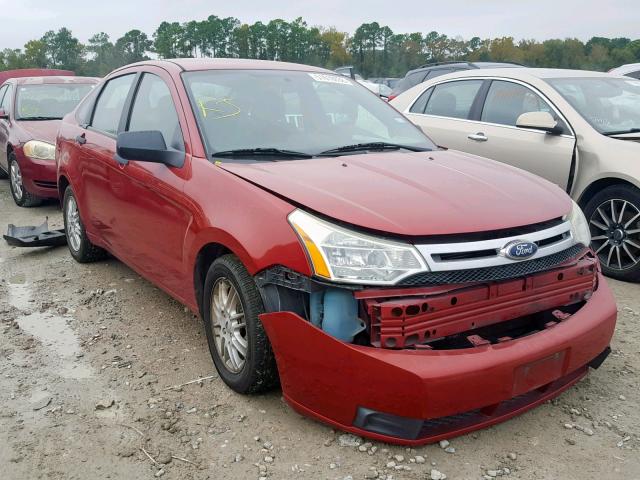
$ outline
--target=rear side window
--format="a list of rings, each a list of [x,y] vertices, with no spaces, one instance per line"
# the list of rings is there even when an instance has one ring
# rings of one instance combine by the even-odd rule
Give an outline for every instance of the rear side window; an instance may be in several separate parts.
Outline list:
[[[628,76],[636,79],[640,79],[640,69],[639,71],[631,72],[626,75]]]
[[[8,85],[6,85],[0,88],[0,105],[2,105],[3,98],[5,93],[8,88]]]
[[[433,86],[422,93],[419,97],[411,107],[410,110],[411,113],[420,113],[420,114],[424,113],[427,103],[434,89]]]
[[[127,75],[115,78],[107,82],[100,95],[96,104],[91,125],[94,128],[113,135],[117,133],[124,105],[135,76],[133,73]]]
[[[91,120],[91,114],[93,110],[93,106],[95,105],[96,98],[100,91],[100,89],[96,87],[82,100],[77,108],[76,113],[76,117],[80,125],[85,126],[89,124]]]
[[[167,147],[175,150],[184,151],[184,142],[175,106],[169,88],[161,78],[153,74],[145,73],[138,88],[129,121],[128,131],[149,131],[153,130],[161,132]]]
[[[449,82],[436,85],[434,90],[428,101],[424,114],[464,119],[468,118],[474,100],[484,80],[478,80],[465,80]]]
[[[504,125],[515,126],[518,117],[522,114],[528,112],[547,112],[556,117],[553,109],[538,95],[528,88],[522,85],[510,82],[502,81],[493,81],[489,89],[485,102],[481,117],[481,121]]]
[[[5,112],[9,113],[11,109],[12,85],[8,85],[5,91],[5,94],[0,104],[0,108],[4,110]]]

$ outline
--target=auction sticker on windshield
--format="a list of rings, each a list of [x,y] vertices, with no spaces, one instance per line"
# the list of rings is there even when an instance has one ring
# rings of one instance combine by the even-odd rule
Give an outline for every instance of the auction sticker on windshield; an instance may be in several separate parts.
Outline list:
[[[315,73],[309,73],[309,75],[315,80],[319,82],[332,83],[350,85],[353,83],[348,79],[340,75],[335,75]]]

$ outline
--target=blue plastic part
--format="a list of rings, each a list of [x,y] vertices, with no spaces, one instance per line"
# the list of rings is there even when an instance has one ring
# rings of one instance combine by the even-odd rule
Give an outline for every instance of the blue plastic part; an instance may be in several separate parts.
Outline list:
[[[349,290],[331,288],[324,291],[323,305],[322,328],[326,333],[340,340],[347,342],[352,342],[355,335],[365,329],[365,325],[358,317],[358,310],[357,301]]]
[[[317,327],[321,327],[322,322],[323,310],[324,291],[319,291],[310,293],[310,319],[312,324]]]

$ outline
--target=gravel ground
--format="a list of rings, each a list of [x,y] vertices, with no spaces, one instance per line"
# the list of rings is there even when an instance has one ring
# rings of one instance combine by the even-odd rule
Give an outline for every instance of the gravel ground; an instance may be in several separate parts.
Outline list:
[[[16,249],[0,241],[0,477],[10,479],[162,478],[175,479],[270,479],[293,478],[326,479],[478,479],[498,477],[520,479],[640,479],[640,286],[610,281],[618,300],[619,321],[612,354],[602,367],[557,399],[508,422],[446,442],[414,449],[391,446],[342,434],[293,412],[282,400],[280,391],[253,397],[239,396],[227,388],[214,372],[201,322],[190,312],[115,259],[88,265],[76,264],[65,249]],[[15,207],[5,181],[0,182],[0,229],[8,224],[38,225],[47,215],[53,227],[61,227],[62,218],[57,203],[31,210]]]

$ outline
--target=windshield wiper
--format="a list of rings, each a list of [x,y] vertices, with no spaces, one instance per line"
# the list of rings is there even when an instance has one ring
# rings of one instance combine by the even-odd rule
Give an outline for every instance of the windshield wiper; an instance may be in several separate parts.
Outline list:
[[[32,116],[28,117],[21,117],[16,120],[25,121],[32,121],[57,120],[61,120],[62,118],[63,117],[45,116]]]
[[[259,156],[282,157],[311,158],[314,156],[307,153],[283,149],[273,148],[247,148],[243,149],[235,149],[211,153],[213,157],[244,157]]]
[[[428,151],[432,149],[420,147],[400,144],[381,142],[369,142],[367,143],[361,143],[334,148],[322,152],[318,155],[328,155],[337,154],[345,152],[366,151],[398,150],[403,149],[415,152]]]
[[[604,132],[602,132],[603,135],[608,136],[620,135],[627,134],[636,133],[640,133],[640,128],[635,127],[629,129],[623,130]]]

